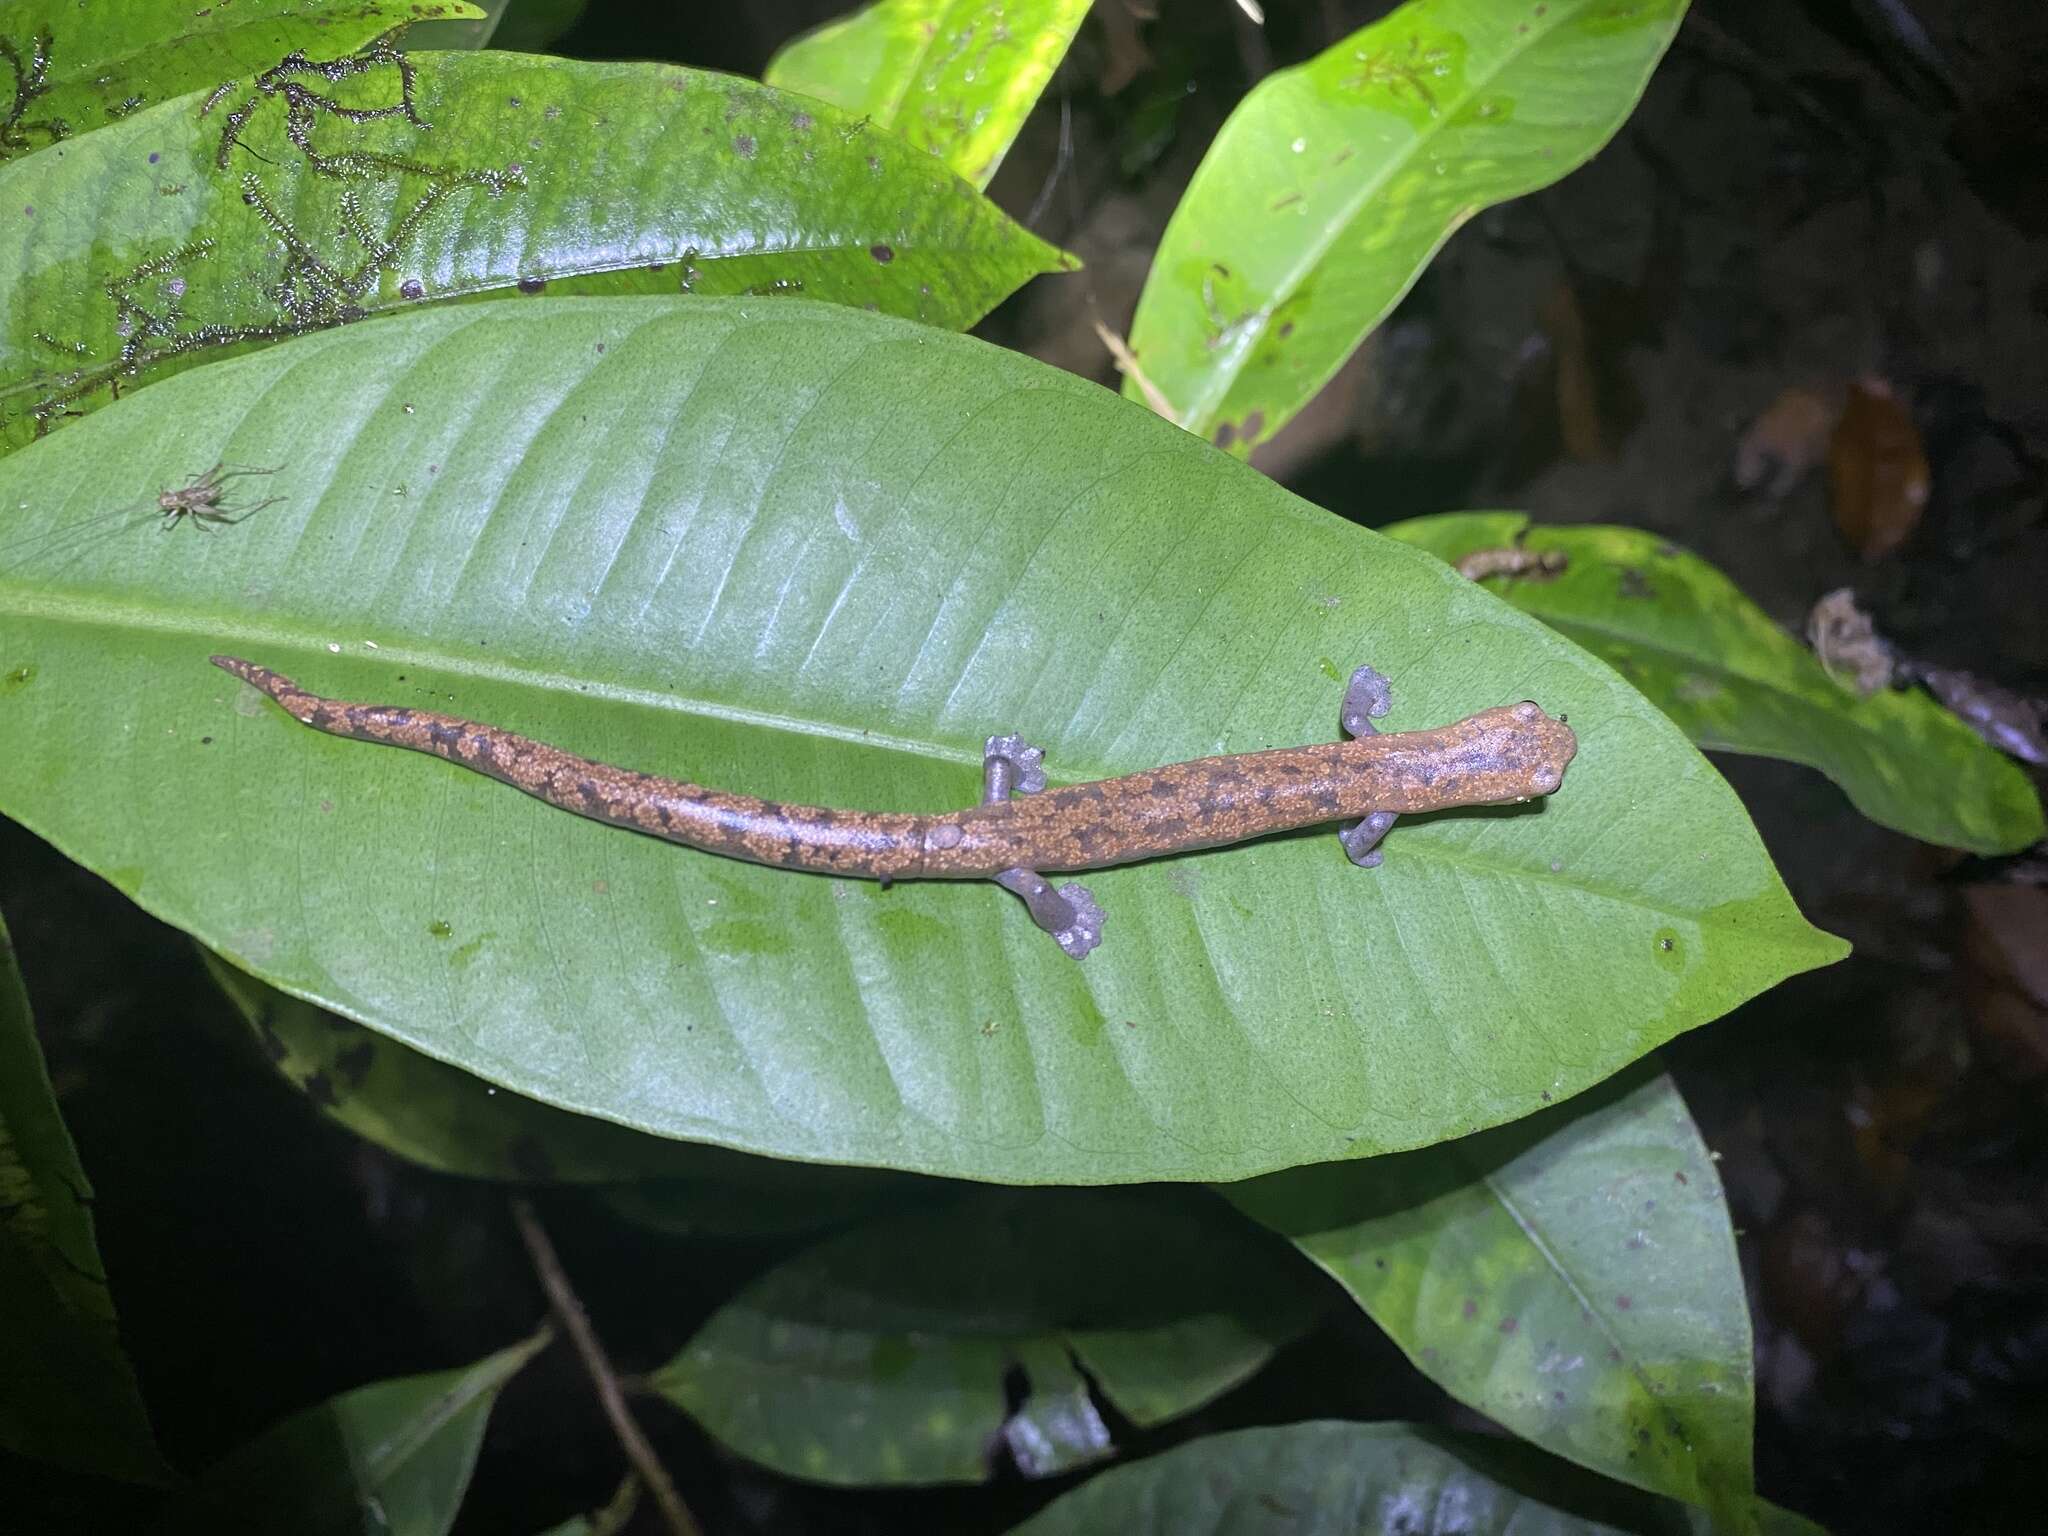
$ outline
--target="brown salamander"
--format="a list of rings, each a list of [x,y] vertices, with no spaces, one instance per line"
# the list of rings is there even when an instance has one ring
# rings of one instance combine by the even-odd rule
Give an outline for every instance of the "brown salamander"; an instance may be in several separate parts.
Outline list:
[[[1194,760],[1100,781],[1047,789],[1040,751],[1013,735],[987,738],[981,804],[938,815],[839,810],[774,802],[596,762],[501,728],[427,710],[336,701],[309,694],[275,671],[242,659],[216,655],[211,661],[272,697],[294,718],[323,732],[430,753],[515,787],[562,809],[712,853],[768,865],[870,879],[991,878],[1023,898],[1035,922],[1078,960],[1100,941],[1102,914],[1085,886],[1070,883],[1055,890],[1040,871],[1071,872],[1196,850],[1334,820],[1351,821],[1339,835],[1353,862],[1372,868],[1383,857],[1376,846],[1399,814],[1522,801],[1556,791],[1577,748],[1573,732],[1531,702],[1487,709],[1449,726],[1381,735],[1371,721],[1388,709],[1388,681],[1366,666],[1353,673],[1340,716],[1349,741]]]

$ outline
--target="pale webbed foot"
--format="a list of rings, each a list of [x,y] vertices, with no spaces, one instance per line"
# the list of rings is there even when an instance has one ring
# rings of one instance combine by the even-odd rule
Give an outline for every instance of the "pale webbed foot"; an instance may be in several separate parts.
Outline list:
[[[988,737],[985,742],[983,803],[995,803],[1007,800],[1013,791],[1029,795],[1041,792],[1047,786],[1043,765],[1043,749],[1028,745],[1019,734]]]
[[[1104,915],[1085,885],[1070,882],[1055,890],[1042,876],[1029,869],[1020,867],[1007,870],[994,877],[998,884],[1022,897],[1035,924],[1052,936],[1066,954],[1079,961],[1100,943]]]
[[[1345,733],[1355,738],[1378,733],[1373,721],[1387,713],[1391,703],[1391,682],[1369,666],[1361,666],[1352,673],[1340,708],[1340,724]],[[1385,854],[1377,846],[1396,822],[1396,812],[1378,811],[1339,829],[1339,838],[1349,858],[1362,869],[1379,867]]]

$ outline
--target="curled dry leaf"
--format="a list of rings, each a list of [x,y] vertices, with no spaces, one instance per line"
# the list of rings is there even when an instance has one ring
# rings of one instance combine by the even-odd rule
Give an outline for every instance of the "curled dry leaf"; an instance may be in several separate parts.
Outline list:
[[[1453,566],[1460,575],[1475,582],[1498,576],[1539,581],[1550,581],[1569,567],[1569,555],[1561,549],[1531,550],[1518,545],[1478,549],[1461,557]]]
[[[2048,766],[2048,738],[2043,738],[2040,706],[2033,700],[1965,671],[1915,665],[1910,670],[1941,703],[1965,722],[1993,747],[2025,762]]]
[[[1867,698],[1890,684],[1896,661],[1890,644],[1876,632],[1871,619],[1856,603],[1853,588],[1834,589],[1817,602],[1808,618],[1807,638],[1823,667],[1835,681]]]
[[[2048,736],[2043,736],[2041,703],[1964,670],[1934,667],[1898,654],[1856,603],[1853,588],[1840,588],[1825,595],[1810,612],[1806,636],[1825,670],[1839,683],[1866,698],[1894,683],[1905,687],[1916,681],[1995,749],[2026,762],[2048,767]]]
[[[1787,496],[1826,455],[1840,407],[1813,390],[1788,386],[1750,426],[1738,444],[1733,470],[1735,481],[1744,491],[1764,490],[1773,499]]]
[[[1853,383],[1829,448],[1833,519],[1846,542],[1866,561],[1877,561],[1898,548],[1917,526],[1930,494],[1930,471],[1916,426],[1887,383],[1872,376]]]

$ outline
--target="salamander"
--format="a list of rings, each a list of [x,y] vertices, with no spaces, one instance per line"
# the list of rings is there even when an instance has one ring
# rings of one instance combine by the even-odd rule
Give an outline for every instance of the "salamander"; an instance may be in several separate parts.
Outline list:
[[[1445,727],[1381,734],[1372,722],[1390,706],[1389,681],[1368,666],[1353,673],[1339,714],[1347,741],[1192,760],[1104,780],[1047,788],[1042,751],[1013,734],[986,738],[982,802],[964,810],[930,815],[785,804],[598,762],[501,728],[424,709],[343,702],[310,694],[274,670],[239,658],[214,655],[212,662],[270,696],[293,718],[322,732],[429,753],[489,776],[559,808],[707,852],[771,866],[868,879],[990,878],[1022,898],[1034,922],[1077,960],[1100,943],[1104,914],[1085,885],[1052,886],[1042,872],[1075,872],[1222,845],[1329,821],[1343,821],[1339,840],[1354,863],[1370,869],[1381,862],[1379,844],[1400,814],[1523,801],[1557,791],[1577,748],[1573,731],[1532,702],[1489,708]]]

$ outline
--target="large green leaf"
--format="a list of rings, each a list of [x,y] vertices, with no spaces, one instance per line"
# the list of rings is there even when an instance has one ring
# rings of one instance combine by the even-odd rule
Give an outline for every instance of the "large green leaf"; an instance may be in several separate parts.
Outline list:
[[[59,143],[197,89],[274,65],[299,48],[325,58],[353,52],[380,34],[417,19],[479,16],[477,8],[458,0],[246,0],[239,3],[169,4],[162,0],[11,0],[0,20],[0,42],[13,52],[0,56],[12,87],[12,112],[0,120],[0,162]]]
[[[546,1328],[533,1337],[462,1368],[378,1382],[340,1394],[281,1422],[218,1463],[175,1500],[158,1529],[169,1531],[377,1532],[397,1536],[443,1536],[455,1522],[498,1391],[552,1338]]]
[[[1496,0],[1414,0],[1302,65],[1265,78],[1226,121],[1167,226],[1129,337],[1140,366],[1181,425],[1241,454],[1271,436],[1314,395],[1407,290],[1451,233],[1482,208],[1550,184],[1592,156],[1624,121],[1680,22],[1686,0],[1554,0],[1548,5],[1508,5]]]
[[[362,154],[400,157],[415,169],[322,175],[290,136],[284,99],[261,100],[219,168],[235,92],[205,118],[191,97],[0,170],[0,202],[18,235],[0,256],[0,447],[26,441],[54,409],[89,410],[120,388],[276,335],[443,298],[569,292],[806,295],[963,329],[1033,275],[1071,263],[925,155],[834,109],[741,79],[662,65],[583,63],[488,51],[414,57],[418,126],[401,114],[356,123],[316,112],[308,141],[324,160]],[[321,88],[363,110],[399,103],[399,65],[387,62]]]
[[[946,1184],[875,1170],[794,1164],[649,1135],[504,1091],[383,1035],[267,985],[207,954],[209,971],[250,1025],[268,1061],[326,1116],[395,1155],[440,1172],[504,1181],[607,1184],[606,1203],[637,1223],[692,1239],[774,1236],[822,1230],[851,1223],[870,1207],[924,1197]]]
[[[109,1477],[158,1482],[169,1475],[155,1446],[133,1371],[119,1345],[115,1312],[97,1250],[88,1181],[56,1103],[5,924],[0,921],[0,1321],[0,1451],[32,1457]]]
[[[1770,1536],[1820,1536],[1818,1526],[1758,1500],[1735,1526],[1713,1526],[1699,1511],[1606,1484],[1508,1441],[1411,1425],[1320,1421],[1238,1431],[1192,1441],[1162,1455],[1101,1473],[1014,1529],[1013,1536],[1090,1536],[1111,1530],[1125,1536],[1236,1536],[1284,1531],[1293,1536],[1377,1536],[1424,1531],[1486,1536],[1703,1536],[1715,1531],[1760,1530]]]
[[[1984,853],[2013,852],[2043,837],[2041,802],[2026,772],[1923,693],[1883,691],[1863,701],[1828,677],[1810,651],[1775,625],[1719,570],[1659,536],[1616,525],[1531,528],[1526,514],[1450,513],[1397,523],[1381,531],[1449,561],[1522,542],[1530,552],[1561,551],[1569,558],[1565,570],[1544,581],[1496,578],[1489,587],[1605,659],[1665,710],[1700,747],[1782,758],[1816,768],[1835,781],[1866,817],[1924,840]]]
[[[0,499],[21,539],[0,551],[0,807],[247,971],[526,1095],[664,1133],[783,1155],[1029,1183],[1227,1178],[1464,1135],[1567,1095],[1843,946],[1802,922],[1732,792],[1664,717],[1598,661],[1420,553],[1342,522],[1096,385],[964,337],[805,301],[572,300],[437,309],[322,333],[170,380],[0,463]],[[1286,837],[1091,875],[1110,922],[1103,948],[1076,965],[993,884],[839,882],[702,855],[568,815],[446,762],[312,733],[206,663],[216,651],[243,651],[325,693],[451,708],[626,764],[795,801],[926,811],[974,801],[985,734],[1022,730],[1061,779],[1088,779],[1192,757],[1331,738],[1347,669],[1368,659],[1396,680],[1390,727],[1433,725],[1526,696],[1570,717],[1581,746],[1561,793],[1519,812],[1448,814],[1397,827],[1380,870],[1354,869],[1331,834]],[[218,458],[268,468],[277,505],[213,533],[85,526]]]
[[[1087,14],[1092,0],[878,0],[853,14],[828,23],[781,49],[763,75],[769,84],[810,95],[854,113],[866,114],[910,143],[927,150],[976,186],[986,186]]]
[[[869,1223],[787,1260],[729,1301],[649,1383],[739,1453],[795,1477],[858,1485],[982,1481],[1006,1454],[1027,1476],[1053,1476],[1115,1453],[1115,1440],[1091,1396],[1088,1378],[1129,1421],[1146,1427],[1187,1412],[1245,1378],[1313,1319],[1314,1305],[1286,1251],[1198,1192],[1153,1189],[1126,1191],[981,1191],[938,1208]],[[1021,1402],[1008,1400],[1014,1372],[1023,1377]]]
[[[1296,1170],[1226,1189],[1243,1210],[1288,1236],[1344,1286],[1423,1371],[1454,1395],[1529,1441],[1613,1477],[1735,1517],[1752,1502],[1752,1343],[1744,1287],[1721,1187],[1710,1156],[1669,1078],[1639,1069],[1575,1102],[1498,1131],[1394,1157]]]

